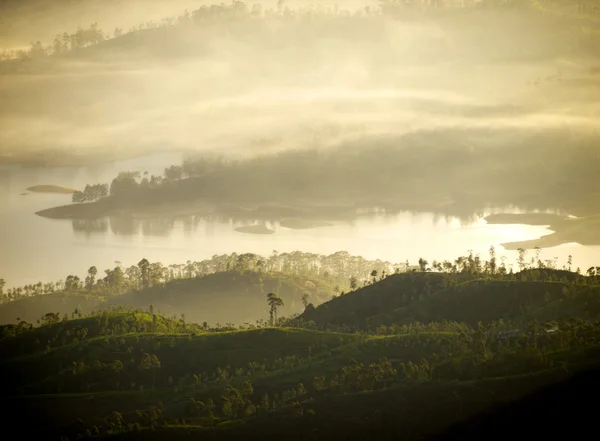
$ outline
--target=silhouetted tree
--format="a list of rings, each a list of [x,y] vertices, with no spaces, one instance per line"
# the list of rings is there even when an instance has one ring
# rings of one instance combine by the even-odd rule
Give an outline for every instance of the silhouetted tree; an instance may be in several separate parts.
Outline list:
[[[270,324],[272,327],[276,319],[277,313],[278,308],[284,305],[283,301],[277,294],[273,293],[269,293],[267,296],[267,302],[270,308]]]

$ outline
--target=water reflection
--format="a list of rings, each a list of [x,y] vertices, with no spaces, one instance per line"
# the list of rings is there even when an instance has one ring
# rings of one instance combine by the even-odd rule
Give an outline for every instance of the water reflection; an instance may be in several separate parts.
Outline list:
[[[169,237],[175,232],[187,237],[195,235],[215,236],[215,226],[226,226],[231,230],[240,227],[260,225],[279,232],[290,229],[281,226],[282,217],[275,217],[268,213],[253,212],[245,214],[216,213],[208,215],[195,215],[139,218],[128,216],[113,216],[92,220],[72,220],[73,233],[86,235],[99,234],[108,234],[116,236]],[[457,213],[453,214],[437,212],[390,210],[375,208],[368,210],[339,212],[329,216],[306,216],[298,219],[308,223],[313,222],[331,222],[334,227],[346,226],[353,227],[374,223],[385,228],[394,228],[400,226],[407,229],[428,228],[437,230],[466,228],[485,224],[483,218],[491,213],[528,213],[527,209],[511,207],[490,207],[473,212]],[[304,229],[313,230],[317,227]]]
[[[33,214],[38,210],[70,203],[69,195],[37,194],[20,196],[26,187],[39,184],[54,184],[80,188],[89,182],[108,182],[121,170],[147,170],[151,173],[159,173],[166,166],[178,162],[176,157],[155,156],[144,160],[123,161],[82,168],[45,169],[41,168],[0,167],[0,248],[0,277],[6,279],[11,286],[56,280],[70,274],[84,275],[89,267],[110,268],[117,259],[127,266],[135,264],[143,258],[168,264],[209,258],[216,254],[251,252],[267,256],[275,249],[281,252],[302,251],[328,255],[341,250],[370,259],[381,259],[394,262],[417,261],[419,257],[441,260],[451,260],[471,250],[485,257],[491,245],[496,246],[499,256],[506,255],[510,263],[516,261],[517,252],[502,249],[500,244],[510,241],[528,240],[549,233],[542,227],[515,225],[488,225],[481,219],[487,214],[497,212],[525,213],[535,211],[537,207],[524,206],[486,207],[473,211],[466,202],[440,207],[437,213],[423,212],[414,206],[412,211],[375,208],[357,212],[331,207],[320,212],[317,220],[334,225],[320,228],[293,229],[284,227],[279,223],[287,217],[266,207],[251,213],[240,210],[217,213],[207,216],[192,215],[173,217],[138,218],[115,216],[93,220],[62,221],[45,219]],[[559,257],[559,267],[572,254],[575,267],[586,268],[599,263],[600,247],[585,247],[574,244],[565,244],[542,252],[542,260]],[[237,232],[235,228],[260,224],[276,233],[269,235],[259,235]],[[62,258],[55,258],[58,249]]]
[[[10,193],[10,175],[8,170],[4,170],[0,169],[0,203],[4,204],[4,203],[8,201]]]
[[[105,218],[100,219],[86,220],[77,219],[72,221],[72,227],[74,232],[78,234],[84,233],[87,236],[94,234],[101,233],[107,233],[109,230],[109,221]]]
[[[219,216],[211,215],[209,216],[193,216],[162,218],[147,218],[141,219],[128,216],[112,216],[99,219],[79,219],[71,221],[73,232],[78,235],[88,236],[97,235],[155,237],[168,238],[173,232],[179,232],[183,235],[188,237],[199,233],[208,236],[215,236],[215,224],[223,226],[231,226],[232,231],[235,227],[260,224],[272,228],[279,225],[279,219],[246,218],[221,215]]]

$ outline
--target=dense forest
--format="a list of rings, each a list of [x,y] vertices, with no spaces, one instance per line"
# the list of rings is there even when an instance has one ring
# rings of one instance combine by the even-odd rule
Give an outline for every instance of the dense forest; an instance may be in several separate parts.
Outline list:
[[[11,398],[10,417],[36,419],[36,425],[22,430],[32,435],[51,434],[57,438],[184,439],[200,436],[213,439],[270,439],[286,433],[288,439],[333,439],[353,435],[355,439],[387,439],[394,436],[410,439],[455,437],[466,430],[459,424],[482,424],[511,410],[507,403],[532,400],[547,387],[571,388],[572,375],[600,367],[600,267],[574,271],[566,261],[562,269],[521,252],[518,268],[507,268],[491,248],[487,261],[471,254],[446,262],[429,262],[422,258],[415,266],[368,261],[342,254],[324,257],[295,253],[264,259],[254,255],[222,256],[200,263],[169,267],[171,280],[158,281],[148,262],[143,262],[117,285],[108,283],[114,270],[108,270],[104,281],[92,270],[83,284],[72,275],[67,288],[59,284],[59,290],[122,297],[128,290],[152,297],[152,290],[177,291],[177,284],[189,279],[198,282],[222,274],[246,275],[245,283],[251,283],[250,273],[267,278],[268,274],[304,275],[339,280],[349,277],[343,291],[316,306],[308,294],[302,294],[304,312],[283,316],[286,299],[267,288],[253,300],[264,305],[265,317],[255,323],[212,325],[190,321],[186,315],[170,318],[159,315],[152,304],[145,307],[114,306],[86,314],[76,308],[69,315],[46,311],[35,324],[26,321],[2,326],[0,342],[3,391]],[[224,309],[234,315],[237,306],[218,296]],[[24,301],[11,296],[8,305]],[[379,266],[365,273],[369,265]]]

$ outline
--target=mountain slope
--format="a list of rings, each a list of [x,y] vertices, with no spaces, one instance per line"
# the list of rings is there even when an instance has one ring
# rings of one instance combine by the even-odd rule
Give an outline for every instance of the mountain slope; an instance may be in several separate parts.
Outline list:
[[[319,306],[315,309],[310,308],[300,316],[305,321],[313,321],[319,325],[330,324],[363,327],[367,326],[367,319],[372,316],[401,307],[406,306],[422,297],[426,297],[443,288],[450,278],[448,275],[440,273],[416,273],[411,272],[391,275],[372,284],[336,298]]]
[[[317,326],[336,325],[373,329],[382,325],[386,326],[418,322],[455,321],[474,326],[479,322],[488,323],[500,320],[522,322],[534,318],[545,322],[573,316],[595,318],[600,312],[600,287],[595,278],[585,278],[581,276],[566,278],[563,271],[544,270],[539,272],[527,271],[509,276],[497,276],[483,279],[473,275],[415,272],[390,276],[378,282],[327,302],[315,308],[309,308],[299,317],[306,322],[314,321]]]
[[[332,287],[321,280],[272,272],[260,274],[255,272],[241,273],[232,271],[212,274],[197,278],[175,280],[164,285],[144,290],[131,292],[109,300],[106,306],[127,305],[146,309],[150,305],[166,314],[185,314],[187,320],[200,322],[207,321],[211,324],[229,322],[239,324],[246,322],[252,323],[260,319],[268,319],[269,312],[265,293],[273,292],[279,295],[285,303],[278,312],[279,316],[286,316],[303,311],[302,296],[306,294],[308,301],[319,304],[336,294]]]
[[[97,309],[106,309],[116,306],[130,306],[147,310],[151,304],[154,309],[168,315],[185,315],[188,321],[208,322],[212,325],[229,322],[239,324],[269,318],[268,306],[266,300],[266,293],[275,291],[283,300],[285,305],[278,310],[278,316],[288,316],[303,311],[302,295],[306,295],[309,302],[319,304],[331,298],[336,293],[332,285],[336,283],[335,279],[311,278],[274,272],[259,273],[249,271],[244,273],[229,271],[188,279],[177,279],[151,288],[127,292],[123,295],[113,296],[104,289],[93,293],[82,290],[71,292],[65,291],[19,299],[12,302],[0,304],[0,323],[17,323],[22,320],[35,324],[47,312],[71,315],[76,308],[85,315]]]

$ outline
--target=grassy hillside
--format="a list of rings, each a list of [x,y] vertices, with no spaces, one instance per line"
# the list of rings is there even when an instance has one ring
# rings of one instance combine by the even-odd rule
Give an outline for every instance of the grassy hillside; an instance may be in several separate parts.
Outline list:
[[[497,403],[516,401],[526,394],[569,377],[566,367],[573,372],[600,365],[600,328],[582,323],[564,324],[564,336],[534,342],[523,336],[516,347],[493,336],[484,341],[488,349],[481,359],[477,344],[484,335],[459,324],[448,324],[385,337],[362,334],[348,334],[284,328],[270,328],[207,333],[198,327],[147,313],[115,312],[46,325],[0,340],[3,391],[12,397],[9,413],[17,422],[25,417],[37,420],[38,425],[23,430],[27,433],[38,430],[75,439],[78,434],[117,436],[121,439],[184,439],[201,436],[206,439],[240,439],[243,430],[245,439],[272,439],[286,433],[286,439],[333,439],[353,434],[353,439],[381,439],[411,433],[407,439],[417,439],[437,433]],[[79,333],[82,329],[90,329],[74,343],[60,341],[60,336]],[[54,345],[41,351],[33,342],[49,338]],[[576,341],[580,350],[570,349]]]
[[[568,318],[574,316],[589,317],[588,312],[595,317],[597,312],[587,308],[586,301],[600,296],[600,286],[572,286],[557,282],[475,280],[441,290],[431,297],[413,303],[406,307],[372,317],[370,321],[372,326],[381,324],[402,323],[417,321],[426,322],[444,320],[457,321],[475,325],[480,321],[487,323],[499,320],[515,320],[522,321],[533,318],[539,318],[546,321]]]
[[[530,267],[514,275],[496,267],[493,259],[483,263],[469,256],[452,263],[434,264],[435,269],[446,268],[446,272],[431,272],[423,259],[419,264],[422,270],[378,277],[373,270],[371,283],[316,307],[309,304],[301,317],[277,320],[274,328],[265,321],[236,327],[195,324],[186,317],[169,318],[155,312],[154,308],[117,307],[88,315],[46,313],[37,327],[24,321],[0,327],[0,387],[9,398],[8,426],[18,428],[23,435],[48,439],[208,439],[217,440],[254,439],[328,440],[339,439],[457,439],[466,435],[462,422],[474,422],[474,428],[506,417],[514,406],[529,406],[527,395],[570,379],[573,374],[600,367],[600,309],[598,276],[592,270],[587,277],[567,270]],[[194,305],[203,305],[209,315],[253,313],[267,306],[265,292],[280,292],[290,304],[303,293],[315,302],[329,283],[273,271],[222,271],[200,277],[172,280],[167,283],[110,297],[106,302],[164,305],[171,301],[191,311]]]
[[[534,318],[544,321],[563,319],[573,316],[591,318],[597,318],[599,311],[600,286],[596,277],[585,277],[563,270],[540,269],[524,271],[515,275],[500,275],[482,278],[475,274],[454,274],[415,272],[393,275],[381,281],[334,299],[315,308],[310,308],[299,317],[306,322],[314,321],[317,326],[346,325],[373,330],[378,327],[419,322],[433,322],[445,320],[465,323],[474,326],[480,321],[489,323],[500,320],[523,322]]]
[[[44,315],[49,312],[53,312],[58,313],[61,317],[65,314],[71,315],[76,309],[84,313],[90,313],[104,303],[105,297],[83,293],[56,292],[51,294],[22,298],[12,302],[0,304],[0,323],[12,323],[16,324],[22,320],[34,324]]]
[[[389,310],[408,305],[422,297],[426,297],[443,288],[450,278],[447,274],[436,273],[410,273],[391,275],[373,284],[356,290],[343,296],[333,299],[321,305],[315,309],[308,310],[300,317],[306,321],[313,321],[319,324],[348,325],[352,326],[365,327],[367,318]]]
[[[126,294],[108,301],[106,305],[129,305],[146,309],[151,303],[154,308],[168,314],[185,314],[186,319],[200,322],[207,321],[212,324],[229,322],[239,324],[246,322],[252,323],[260,319],[267,319],[269,315],[265,297],[267,292],[276,292],[283,299],[284,305],[280,310],[280,316],[301,313],[304,309],[301,296],[306,295],[309,302],[319,304],[336,294],[332,287],[323,280],[272,272],[263,274],[252,272],[242,274],[233,271],[213,274],[198,278],[175,280],[164,285]]]
[[[20,298],[14,301],[0,304],[0,323],[17,323],[22,320],[35,324],[43,315],[49,312],[58,313],[61,317],[65,314],[71,316],[76,309],[85,314],[89,313],[96,309],[105,309],[117,306],[129,306],[146,310],[152,305],[154,310],[170,316],[175,315],[179,318],[183,313],[187,320],[198,322],[208,321],[212,325],[230,323],[240,324],[246,322],[252,323],[269,317],[268,306],[265,299],[266,293],[275,292],[283,299],[284,304],[279,311],[279,316],[289,316],[304,311],[302,296],[312,303],[319,304],[337,294],[334,288],[338,281],[334,278],[297,276],[278,272],[268,272],[264,273],[250,272],[225,271],[198,277],[172,280],[166,283],[140,290],[131,289],[122,295],[116,295],[107,287],[91,291],[83,289],[71,290],[63,290],[51,294]]]

